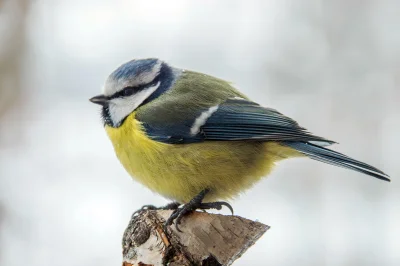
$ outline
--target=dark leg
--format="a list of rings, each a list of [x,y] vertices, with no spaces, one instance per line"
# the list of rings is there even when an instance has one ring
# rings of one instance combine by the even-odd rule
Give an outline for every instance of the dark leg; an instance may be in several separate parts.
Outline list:
[[[182,206],[181,208],[177,208],[171,215],[167,220],[165,224],[165,227],[171,225],[176,218],[175,226],[179,232],[183,232],[179,229],[179,225],[183,216],[197,209],[205,210],[210,209],[214,209],[221,210],[222,206],[225,206],[229,208],[233,215],[233,209],[229,203],[225,202],[220,202],[202,203],[203,200],[206,195],[209,191],[209,189],[206,189],[202,191],[190,201]]]
[[[149,210],[177,210],[181,204],[177,202],[171,202],[166,205],[161,207],[157,207],[153,205],[145,205],[141,207],[142,208],[138,210],[133,213],[132,216],[134,216],[142,211]]]

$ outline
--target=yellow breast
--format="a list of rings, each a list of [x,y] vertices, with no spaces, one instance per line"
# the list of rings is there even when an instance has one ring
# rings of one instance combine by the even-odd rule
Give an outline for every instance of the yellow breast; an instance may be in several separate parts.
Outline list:
[[[190,144],[167,144],[151,140],[145,134],[141,123],[135,119],[135,113],[131,113],[120,127],[116,128],[105,126],[106,130],[113,144],[117,156],[125,168],[132,177],[154,191],[166,197],[183,203],[187,202],[204,189],[209,188],[212,192],[206,197],[206,201],[231,198],[252,185],[262,177],[270,172],[275,162],[288,157],[298,156],[299,154],[291,149],[280,145],[275,142],[226,142],[213,141]]]

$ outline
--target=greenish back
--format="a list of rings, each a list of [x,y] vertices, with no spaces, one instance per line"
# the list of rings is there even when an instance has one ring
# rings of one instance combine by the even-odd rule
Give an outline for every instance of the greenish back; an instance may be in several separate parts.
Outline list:
[[[197,117],[199,110],[204,110],[221,103],[230,98],[235,97],[248,98],[232,86],[228,82],[218,78],[201,73],[185,70],[170,90],[151,102],[139,108],[136,116],[138,120],[153,123],[161,122],[166,123],[171,122],[187,122],[189,117],[193,118]]]

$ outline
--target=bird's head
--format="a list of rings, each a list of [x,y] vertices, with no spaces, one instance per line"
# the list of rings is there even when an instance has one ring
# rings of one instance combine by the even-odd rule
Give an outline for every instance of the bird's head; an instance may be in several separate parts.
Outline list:
[[[103,93],[90,99],[91,102],[102,105],[102,115],[105,125],[113,127],[118,127],[122,124],[126,117],[139,107],[153,100],[171,88],[172,84],[179,75],[179,71],[169,66],[164,62],[158,59],[139,59],[127,62],[116,69],[107,79],[104,86]]]

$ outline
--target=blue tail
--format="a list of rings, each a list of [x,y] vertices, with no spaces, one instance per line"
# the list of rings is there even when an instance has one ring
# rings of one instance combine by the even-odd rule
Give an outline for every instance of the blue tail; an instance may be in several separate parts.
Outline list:
[[[356,160],[349,157],[345,155],[329,149],[311,143],[303,142],[294,142],[286,141],[281,143],[286,145],[308,156],[309,158],[337,166],[354,170],[377,178],[383,180],[390,182],[389,176],[383,172],[378,169],[367,164]]]

